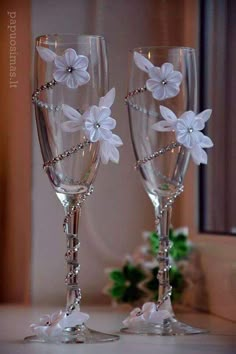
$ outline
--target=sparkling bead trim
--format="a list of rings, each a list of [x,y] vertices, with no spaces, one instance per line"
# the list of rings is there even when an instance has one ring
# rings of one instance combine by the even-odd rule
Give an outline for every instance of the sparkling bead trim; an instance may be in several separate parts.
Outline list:
[[[84,149],[85,148],[92,143],[88,140],[86,140],[82,143],[80,143],[65,151],[61,154],[60,154],[51,160],[48,161],[44,163],[43,168],[46,169],[51,166],[55,165],[58,162],[64,160],[64,159],[69,157],[73,154],[79,151]]]
[[[67,274],[65,280],[65,282],[68,288],[70,288],[70,286],[74,286],[74,284],[70,285],[70,280],[77,276],[79,274],[80,270],[80,264],[71,262],[71,259],[73,259],[75,254],[79,251],[80,247],[80,243],[79,239],[77,235],[70,235],[70,237],[74,239],[75,243],[75,244],[72,248],[71,246],[70,248],[68,244],[66,255],[65,253],[65,258],[66,262],[70,265],[70,270]],[[81,194],[79,203],[75,206],[74,205],[65,217],[63,224],[64,231],[66,234],[68,223],[70,219],[77,211],[81,209],[83,204],[87,198],[89,196],[93,193],[94,189],[95,188],[91,185],[86,185],[84,186],[88,189],[87,190],[86,192]],[[75,298],[73,302],[67,309],[67,315],[70,315],[80,304],[82,297],[81,289],[80,288],[76,286],[76,294]]]
[[[57,84],[56,80],[52,80],[48,82],[35,90],[32,95],[32,103],[33,103],[42,108],[44,108],[49,111],[52,111],[57,112],[62,110],[62,106],[60,105],[55,105],[46,103],[39,99],[39,97],[40,93],[46,90],[53,89],[56,84]]]
[[[158,117],[158,113],[154,111],[148,110],[145,108],[140,106],[132,101],[132,98],[137,95],[146,91],[147,91],[147,89],[144,85],[144,87],[136,89],[128,93],[128,94],[125,98],[125,103],[130,107],[135,110],[143,113],[147,115],[147,116]]]
[[[172,293],[172,288],[169,284],[169,282],[166,278],[166,273],[169,273],[170,268],[168,252],[171,247],[168,237],[160,237],[159,242],[165,245],[163,250],[159,249],[158,253],[157,258],[159,265],[159,269],[157,277],[160,285],[164,287],[168,287],[161,299],[159,299],[156,305],[156,311],[163,303],[168,300]],[[125,98],[125,102],[128,106],[149,116],[158,117],[158,113],[153,111],[149,111],[133,102],[131,98],[146,91],[147,89],[146,87],[142,87],[129,92]],[[168,145],[162,148],[148,156],[144,157],[144,158],[137,161],[135,165],[136,169],[158,157],[163,155],[166,153],[183,145],[177,142],[173,142]],[[158,227],[160,221],[163,216],[164,212],[174,204],[175,200],[183,191],[183,184],[177,187],[175,194],[174,192],[171,197],[167,198],[166,204],[160,209],[155,221],[156,227]],[[141,310],[136,316],[139,316],[143,314]]]

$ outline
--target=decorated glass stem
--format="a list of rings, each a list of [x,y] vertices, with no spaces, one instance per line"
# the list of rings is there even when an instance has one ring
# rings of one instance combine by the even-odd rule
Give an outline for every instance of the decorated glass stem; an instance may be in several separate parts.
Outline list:
[[[108,78],[106,48],[104,38],[96,36],[57,35],[47,35],[36,38],[35,65],[35,84],[36,88],[32,96],[32,101],[35,107],[37,128],[43,161],[43,166],[51,184],[65,211],[65,217],[63,226],[66,237],[67,248],[65,256],[67,267],[67,272],[65,280],[67,288],[66,308],[51,315],[45,315],[40,318],[39,322],[31,325],[34,335],[25,339],[29,341],[34,341],[64,343],[89,343],[113,341],[120,338],[116,335],[107,334],[89,329],[86,324],[89,315],[80,310],[82,294],[79,284],[79,274],[80,270],[79,257],[81,235],[78,234],[80,217],[82,205],[93,192],[93,186],[100,163],[106,164],[110,161],[119,163],[119,154],[118,147],[122,145],[122,139],[111,131],[116,127],[116,120],[111,117],[111,107],[115,99],[115,88],[108,91],[107,84]]]
[[[210,108],[196,115],[197,94],[195,53],[193,48],[167,47],[145,47],[135,49],[131,55],[130,77],[128,93],[125,99],[128,109],[131,135],[136,161],[135,167],[140,173],[143,184],[154,206],[157,232],[160,236],[159,241],[159,249],[157,257],[159,267],[158,278],[159,285],[157,302],[146,302],[142,307],[133,310],[123,323],[125,327],[121,330],[127,333],[144,334],[179,335],[204,332],[200,329],[192,327],[178,321],[174,315],[170,299],[172,290],[169,280],[169,251],[170,247],[169,234],[172,206],[175,200],[183,191],[183,182],[190,158],[198,165],[207,163],[207,155],[203,148],[209,148],[213,146],[212,140],[201,132],[211,114]]]

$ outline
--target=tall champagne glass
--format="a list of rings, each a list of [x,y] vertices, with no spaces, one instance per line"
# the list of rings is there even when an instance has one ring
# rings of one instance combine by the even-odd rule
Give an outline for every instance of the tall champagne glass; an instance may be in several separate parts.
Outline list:
[[[33,324],[32,328],[35,335],[26,339],[35,341],[75,343],[87,343],[111,341],[118,339],[118,336],[106,334],[89,329],[85,323],[89,316],[80,311],[81,291],[79,284],[79,277],[80,265],[78,259],[80,244],[78,233],[79,221],[82,203],[93,192],[93,184],[99,167],[101,143],[98,138],[93,136],[94,132],[98,133],[101,124],[94,122],[89,125],[89,120],[94,118],[94,114],[104,110],[103,106],[98,107],[99,100],[107,93],[108,83],[108,70],[105,40],[101,36],[68,35],[46,35],[36,38],[35,65],[35,89],[33,96],[39,141],[44,164],[44,168],[51,184],[65,211],[64,230],[66,236],[67,248],[66,254],[67,270],[65,281],[67,288],[67,294],[66,309],[52,315],[46,315],[41,318],[38,324]]]
[[[184,114],[189,114],[189,111],[196,112],[196,93],[197,89],[196,82],[196,66],[194,49],[175,47],[145,47],[136,49],[130,53],[130,69],[128,93],[126,100],[129,116],[131,137],[136,160],[136,167],[139,171],[143,185],[154,206],[157,227],[160,235],[159,244],[159,249],[157,257],[159,265],[158,279],[159,285],[157,303],[145,303],[142,309],[132,312],[128,319],[124,321],[125,327],[122,331],[130,333],[172,335],[195,333],[201,333],[202,330],[180,323],[175,317],[170,300],[171,288],[169,281],[169,250],[170,246],[169,239],[169,230],[171,218],[171,208],[175,198],[183,191],[183,182],[190,156],[190,150],[176,140],[176,130],[177,118]]]

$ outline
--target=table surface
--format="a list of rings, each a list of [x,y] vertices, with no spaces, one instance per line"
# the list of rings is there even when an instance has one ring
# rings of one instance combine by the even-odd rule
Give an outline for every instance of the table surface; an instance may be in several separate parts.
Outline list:
[[[50,354],[73,354],[75,353],[84,354],[169,354],[236,354],[236,323],[231,322],[208,314],[188,312],[182,312],[177,315],[177,318],[184,322],[195,326],[209,329],[209,334],[183,336],[175,337],[148,336],[120,334],[120,340],[111,343],[87,344],[65,344],[25,343],[23,340],[24,337],[31,334],[29,327],[30,324],[37,321],[41,314],[50,313],[59,310],[50,308],[39,308],[1,305],[0,308],[0,354],[37,354],[41,353]],[[124,311],[107,307],[86,307],[81,310],[90,314],[88,325],[91,328],[110,333],[119,333],[122,321],[127,315]]]

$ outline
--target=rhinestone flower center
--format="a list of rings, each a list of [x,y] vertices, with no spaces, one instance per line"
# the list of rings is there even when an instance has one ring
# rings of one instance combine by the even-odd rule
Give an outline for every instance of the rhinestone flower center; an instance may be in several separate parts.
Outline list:
[[[70,66],[69,67],[68,66],[66,70],[69,74],[70,73],[74,70],[74,68]]]
[[[163,85],[166,85],[167,84],[167,80],[165,79],[161,81],[162,86]]]

